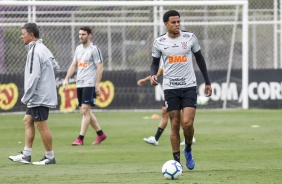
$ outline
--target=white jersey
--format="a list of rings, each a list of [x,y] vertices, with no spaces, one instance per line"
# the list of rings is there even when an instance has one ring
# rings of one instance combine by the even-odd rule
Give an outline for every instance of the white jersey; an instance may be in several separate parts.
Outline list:
[[[164,71],[163,78],[163,86],[164,90],[167,89],[174,89],[192,87],[197,85],[196,78],[193,66],[192,57],[192,53],[198,52],[201,48],[196,37],[193,33],[182,31],[180,31],[180,36],[176,38],[172,38],[168,37],[168,33],[165,34],[155,39],[152,51],[152,56],[156,58],[161,58],[162,56],[163,62]]]
[[[160,60],[159,69],[163,69],[164,68],[163,64],[163,60],[162,59]]]
[[[78,46],[76,48],[73,60],[78,62],[77,63],[77,72],[76,85],[78,88],[85,87],[94,87],[95,85],[96,76],[97,70],[96,63],[103,63],[103,59],[100,51],[99,48],[91,43],[88,47],[84,48],[82,44]]]

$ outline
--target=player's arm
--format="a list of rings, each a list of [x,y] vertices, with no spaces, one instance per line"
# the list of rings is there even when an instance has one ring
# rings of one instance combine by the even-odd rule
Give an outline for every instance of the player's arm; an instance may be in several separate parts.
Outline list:
[[[157,74],[159,69],[160,59],[160,58],[153,57],[151,67],[151,75],[150,82],[151,80],[151,85],[155,85],[154,86],[158,85],[157,80]]]
[[[101,85],[99,85],[102,79],[103,69],[104,71],[103,64],[103,58],[100,50],[97,46],[96,49],[94,49],[92,53],[92,57],[94,58],[94,64],[95,64],[97,69],[96,74],[95,86],[95,90],[96,96],[100,96],[101,95],[100,86]]]
[[[103,69],[103,63],[96,63],[97,71],[95,85],[95,91],[97,96],[100,96],[101,94],[99,83],[100,83],[102,79]]]
[[[212,92],[211,84],[209,78],[206,65],[204,58],[201,52],[201,50],[200,50],[196,52],[195,51],[194,55],[196,59],[197,64],[204,78],[205,82],[205,93],[207,97],[211,96]]]
[[[25,82],[26,84],[25,92],[21,100],[21,101],[23,104],[27,104],[28,102],[32,97],[35,92],[38,85],[38,83],[40,79],[41,74],[40,57],[36,51],[33,55],[32,60],[31,62],[30,60],[30,67],[28,72],[28,76]]]
[[[163,75],[163,68],[159,68],[157,75],[158,78],[160,76]]]
[[[59,72],[60,70],[60,65],[59,67],[57,60],[56,62],[55,58],[50,58],[51,60],[52,66],[55,74]]]
[[[146,78],[140,79],[137,81],[137,85],[140,86],[141,86],[145,83],[149,81],[150,81],[151,76],[147,76]]]
[[[137,81],[137,85],[140,86],[141,86],[145,83],[150,81],[151,77],[152,76],[147,76],[146,78],[140,79]],[[157,75],[158,78],[160,76],[163,75],[163,68],[159,68],[159,69],[156,75]]]
[[[74,73],[76,69],[77,65],[77,60],[73,60],[73,61],[68,69],[68,71],[63,83],[64,88],[67,89],[68,87],[68,82],[70,78]]]

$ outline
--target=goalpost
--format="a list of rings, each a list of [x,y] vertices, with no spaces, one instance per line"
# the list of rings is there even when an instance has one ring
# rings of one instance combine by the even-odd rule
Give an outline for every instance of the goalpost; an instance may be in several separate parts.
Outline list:
[[[128,50],[124,46],[121,50],[121,62],[116,67],[112,61],[113,54],[115,54],[111,46],[115,44],[112,40],[120,38],[113,38],[111,33],[117,29],[125,29],[121,26],[132,27],[136,26],[143,27],[153,27],[153,39],[164,31],[162,16],[167,8],[181,9],[181,26],[194,26],[197,28],[200,26],[216,26],[229,25],[233,26],[230,47],[228,49],[229,59],[225,60],[228,64],[226,70],[227,74],[226,81],[227,89],[230,82],[230,71],[231,73],[234,54],[234,47],[235,39],[240,39],[242,55],[240,67],[242,73],[241,90],[240,97],[242,109],[249,109],[248,94],[248,33],[248,0],[238,0],[234,1],[226,0],[194,1],[143,1],[35,1],[31,0],[27,1],[0,1],[0,7],[28,7],[27,22],[36,22],[39,26],[54,27],[64,27],[71,26],[71,35],[75,35],[73,27],[86,25],[104,28],[108,41],[107,46],[107,66],[107,70],[113,70],[117,67],[128,67],[129,65],[126,60]],[[45,21],[56,14],[52,15],[46,10],[40,12],[35,8],[39,6],[44,7],[64,7],[62,11],[57,13],[63,14],[66,11],[73,11],[71,10],[64,10],[68,7],[75,9],[78,7],[91,7],[91,12],[87,10],[80,12],[80,16],[75,17],[75,13],[70,13],[70,17],[67,17],[68,21],[61,20]],[[148,44],[143,41],[145,38],[140,39],[140,42],[126,39],[126,34],[121,32],[119,34],[122,39],[124,39],[123,44],[131,49],[136,45]],[[21,26],[24,21],[20,21],[4,22],[0,22],[0,27],[10,27]],[[193,12],[195,16],[191,17],[185,15],[186,7],[205,7],[208,11],[199,11],[191,9],[189,12]],[[223,21],[218,17],[214,20],[209,19],[211,14],[215,16],[218,14],[226,15],[227,19],[233,16],[233,19],[226,21],[223,17]],[[122,20],[116,20],[113,15],[107,19],[107,14],[124,14]],[[241,38],[235,37],[236,33],[236,28],[241,25]],[[85,19],[81,18],[88,13],[92,15],[95,11],[95,17]],[[138,7],[144,7],[151,8],[153,13],[143,8],[139,10]],[[207,44],[205,50],[209,51],[213,44]],[[226,108],[227,98],[223,99],[223,108]],[[224,7],[230,7],[235,7],[234,11],[228,9],[224,10]],[[220,11],[210,7],[223,7]],[[106,10],[101,11],[98,7],[105,7]],[[70,43],[74,50],[74,39]],[[190,18],[196,19],[201,21],[189,21]],[[118,7],[120,11],[118,13],[114,7]],[[140,17],[136,16],[137,11],[140,12]],[[131,11],[128,7],[134,7],[135,9]],[[206,12],[210,12],[210,15],[205,15]],[[135,14],[132,18],[127,16]],[[99,15],[104,16],[99,20]],[[134,67],[142,67],[136,64]],[[203,33],[208,35],[204,29]],[[49,16],[44,17],[44,13]],[[208,68],[216,67],[212,65]],[[238,19],[239,12],[241,13]],[[150,16],[149,18],[145,16]]]

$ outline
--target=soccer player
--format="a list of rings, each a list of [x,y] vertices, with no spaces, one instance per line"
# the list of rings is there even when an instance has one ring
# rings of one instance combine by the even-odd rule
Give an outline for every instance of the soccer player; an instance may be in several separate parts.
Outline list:
[[[167,110],[165,106],[165,104],[164,103],[161,109],[162,115],[161,120],[160,122],[157,130],[155,136],[151,136],[147,138],[144,138],[143,140],[148,143],[153,145],[156,146],[158,145],[158,141],[159,139],[166,127],[168,122],[168,115]],[[147,76],[146,78],[141,79],[137,81],[137,85],[139,86],[143,86],[143,84],[150,81],[151,76]],[[158,77],[162,75],[163,75],[163,69],[164,68],[160,67],[157,74]],[[197,140],[193,137],[192,143],[194,144],[196,141]],[[185,145],[185,141],[184,141],[179,144],[181,145]]]
[[[35,136],[35,124],[39,131],[46,152],[42,160],[36,162],[32,162],[35,165],[39,165],[56,164],[54,153],[52,146],[52,138],[51,133],[47,125],[47,122],[49,114],[49,109],[57,106],[57,93],[55,77],[55,72],[58,72],[60,68],[50,50],[43,44],[43,40],[39,38],[39,29],[35,23],[26,23],[21,29],[22,34],[21,38],[24,44],[28,46],[28,52],[26,62],[24,80],[24,94],[21,100],[23,104],[27,105],[26,113],[23,120],[25,127],[25,145],[23,151],[19,155],[13,156],[9,156],[8,158],[13,161],[27,164],[31,163],[32,146]]]
[[[163,16],[163,22],[167,29],[167,33],[163,34],[154,41],[152,52],[151,77],[151,84],[155,86],[158,85],[157,78],[157,73],[159,68],[160,58],[162,57],[164,69],[163,80],[163,86],[165,98],[165,101],[171,124],[171,129],[170,138],[173,156],[174,160],[180,162],[180,136],[179,134],[180,126],[182,127],[185,139],[185,144],[184,153],[186,160],[186,165],[189,170],[194,169],[195,163],[192,154],[192,141],[194,134],[194,125],[193,127],[197,104],[197,86],[195,73],[193,68],[192,57],[192,52],[196,59],[196,61],[205,80],[205,93],[207,97],[212,96],[212,89],[207,70],[205,61],[201,52],[201,48],[196,37],[193,33],[181,30],[180,29],[180,13],[174,10],[168,10]],[[179,115],[182,109],[182,116]]]
[[[71,144],[74,146],[84,145],[84,137],[86,133],[89,123],[95,131],[97,135],[96,140],[91,144],[99,144],[106,139],[106,135],[101,128],[97,120],[97,119],[91,111],[91,106],[95,106],[96,97],[101,95],[99,84],[102,78],[103,68],[103,59],[99,48],[91,42],[92,33],[90,27],[86,26],[80,28],[79,33],[79,39],[81,44],[76,48],[74,55],[73,61],[70,66],[64,81],[63,85],[67,90],[69,78],[73,75],[77,67],[77,74],[76,81],[78,104],[79,108],[82,115],[81,127],[80,132],[78,138]]]

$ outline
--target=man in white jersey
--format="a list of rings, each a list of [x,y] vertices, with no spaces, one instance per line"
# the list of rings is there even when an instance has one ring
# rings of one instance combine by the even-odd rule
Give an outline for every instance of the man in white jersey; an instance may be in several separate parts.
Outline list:
[[[194,34],[189,32],[180,30],[180,14],[174,10],[169,10],[163,15],[163,20],[168,32],[155,39],[153,46],[152,53],[153,60],[151,66],[151,84],[155,86],[158,84],[157,79],[157,74],[161,56],[162,58],[164,67],[163,82],[163,86],[165,98],[165,102],[171,123],[171,131],[170,136],[171,144],[174,160],[180,162],[180,137],[179,132],[181,123],[185,139],[185,144],[184,153],[186,160],[186,167],[191,170],[196,166],[192,154],[192,141],[194,134],[194,129],[193,125],[197,104],[197,86],[195,74],[192,61],[192,52],[196,59],[196,61],[205,80],[205,94],[209,97],[212,93],[212,89],[210,83],[204,58],[201,53],[200,46],[196,37]],[[180,121],[180,112],[182,109],[182,121]]]
[[[101,92],[100,89],[99,84],[102,78],[103,68],[103,59],[99,48],[90,41],[92,35],[90,27],[81,27],[79,31],[79,39],[81,44],[76,48],[74,55],[73,61],[69,68],[63,84],[66,90],[68,87],[68,83],[69,79],[73,74],[77,67],[77,75],[76,82],[78,103],[82,116],[81,129],[78,138],[71,144],[74,146],[84,145],[84,137],[88,128],[89,124],[93,127],[97,134],[96,140],[91,144],[99,144],[107,138],[106,134],[102,130],[97,120],[97,119],[91,111],[91,106],[95,106],[96,96],[100,96]]]

